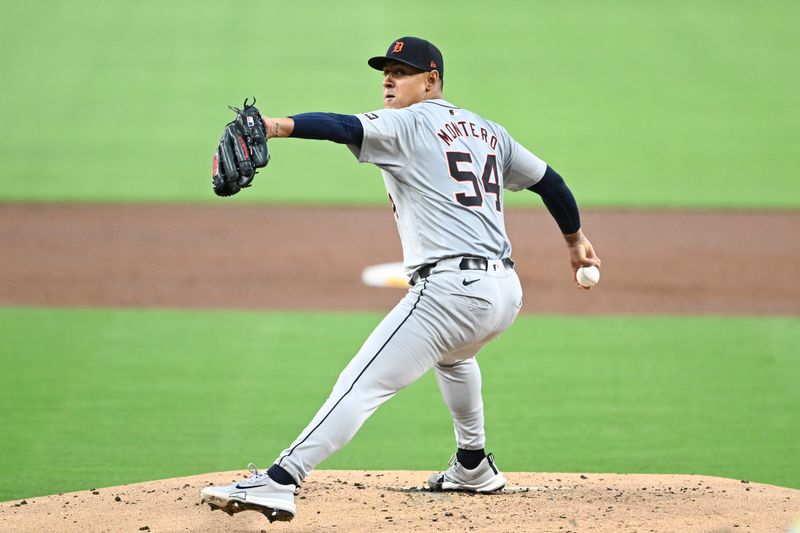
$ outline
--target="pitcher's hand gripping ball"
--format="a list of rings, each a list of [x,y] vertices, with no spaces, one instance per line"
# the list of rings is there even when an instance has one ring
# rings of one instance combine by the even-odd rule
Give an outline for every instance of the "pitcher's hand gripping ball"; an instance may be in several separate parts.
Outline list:
[[[260,113],[256,107],[254,98],[253,104],[248,104],[248,100],[244,100],[243,109],[230,107],[236,114],[235,119],[226,125],[213,159],[212,172],[212,184],[214,192],[219,196],[231,196],[237,193],[243,188],[250,186],[256,173],[256,169],[265,167],[268,163],[270,158],[267,146],[267,138],[265,128]]]
[[[577,270],[576,277],[577,280],[580,285],[586,288],[590,288],[600,281],[600,270],[595,266],[589,266],[587,267],[581,267]]]

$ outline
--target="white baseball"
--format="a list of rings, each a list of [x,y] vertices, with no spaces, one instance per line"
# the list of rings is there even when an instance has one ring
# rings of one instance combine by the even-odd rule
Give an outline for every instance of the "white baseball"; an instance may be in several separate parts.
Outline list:
[[[591,287],[598,283],[600,278],[600,273],[599,269],[595,266],[591,266],[587,267],[580,267],[577,271],[576,277],[579,284],[584,287]]]

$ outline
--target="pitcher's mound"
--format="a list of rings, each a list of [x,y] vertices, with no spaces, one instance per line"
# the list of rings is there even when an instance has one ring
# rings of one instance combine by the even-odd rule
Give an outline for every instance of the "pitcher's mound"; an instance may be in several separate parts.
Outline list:
[[[344,471],[322,470],[313,472],[304,483],[297,501],[298,515],[289,523],[270,523],[260,512],[241,512],[231,517],[199,504],[199,491],[208,484],[226,484],[246,477],[246,472],[216,473],[0,503],[0,530],[20,532],[67,531],[93,532],[270,531],[535,531],[564,533],[582,531],[611,532],[710,531],[715,532],[766,531],[787,532],[800,517],[800,490],[707,476],[683,475],[645,475],[506,473],[509,484],[500,494],[429,493],[422,485],[429,472],[391,471]]]

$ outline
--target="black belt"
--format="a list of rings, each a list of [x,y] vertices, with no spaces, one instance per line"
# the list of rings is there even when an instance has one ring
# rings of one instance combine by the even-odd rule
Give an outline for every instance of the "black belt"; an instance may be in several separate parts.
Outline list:
[[[479,270],[486,271],[488,268],[488,260],[485,258],[467,256],[469,257],[463,257],[459,265],[459,270]],[[412,285],[421,279],[428,277],[432,271],[437,265],[437,263],[432,263],[421,266],[411,277]],[[515,263],[511,258],[503,258],[502,263],[506,269],[513,268]]]

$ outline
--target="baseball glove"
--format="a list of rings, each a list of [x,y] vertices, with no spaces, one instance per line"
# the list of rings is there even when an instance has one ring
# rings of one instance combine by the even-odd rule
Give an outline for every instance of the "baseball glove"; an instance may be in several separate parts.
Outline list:
[[[256,173],[256,169],[265,167],[268,163],[270,158],[267,146],[266,132],[260,113],[255,106],[255,97],[252,104],[248,104],[248,99],[244,101],[243,109],[230,107],[236,114],[235,119],[226,125],[213,159],[212,172],[212,184],[214,192],[219,196],[231,196],[237,193],[243,188],[250,186]]]

